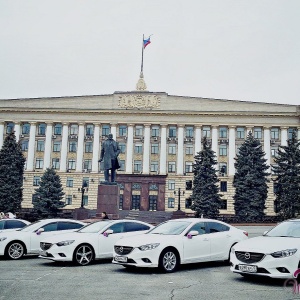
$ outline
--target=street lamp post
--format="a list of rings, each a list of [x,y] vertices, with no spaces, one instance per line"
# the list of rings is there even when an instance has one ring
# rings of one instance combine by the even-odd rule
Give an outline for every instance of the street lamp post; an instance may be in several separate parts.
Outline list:
[[[87,182],[85,181],[83,181],[82,186],[81,188],[78,188],[78,192],[79,190],[82,194],[81,201],[81,208],[84,208],[84,197],[85,189],[87,186]]]
[[[178,188],[178,209],[176,210],[180,211],[181,210],[180,203],[180,196],[185,194],[185,193],[183,190],[181,193],[181,188]],[[176,191],[174,191],[174,195],[176,195]]]

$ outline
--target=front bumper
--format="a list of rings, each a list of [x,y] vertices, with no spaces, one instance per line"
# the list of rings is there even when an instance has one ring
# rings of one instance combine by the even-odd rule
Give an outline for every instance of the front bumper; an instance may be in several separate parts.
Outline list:
[[[55,261],[72,261],[73,259],[73,249],[69,249],[72,247],[64,246],[58,247],[58,246],[54,244],[52,247],[46,250],[41,250],[40,248],[39,257],[40,258],[47,259]]]

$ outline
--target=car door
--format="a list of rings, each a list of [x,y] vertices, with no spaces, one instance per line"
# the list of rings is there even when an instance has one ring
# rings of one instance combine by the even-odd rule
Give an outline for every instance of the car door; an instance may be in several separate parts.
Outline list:
[[[199,222],[195,224],[190,228],[190,229],[183,237],[183,259],[185,263],[208,261],[210,260],[210,240],[207,235],[206,233],[205,224],[204,222]],[[192,231],[197,231],[200,233],[199,234],[195,236],[189,237],[188,233]]]
[[[211,254],[211,260],[222,260],[227,258],[225,257],[228,257],[230,249],[231,243],[231,235],[229,231],[230,228],[222,223],[216,222],[211,221],[206,223],[206,229],[207,235],[210,240]]]

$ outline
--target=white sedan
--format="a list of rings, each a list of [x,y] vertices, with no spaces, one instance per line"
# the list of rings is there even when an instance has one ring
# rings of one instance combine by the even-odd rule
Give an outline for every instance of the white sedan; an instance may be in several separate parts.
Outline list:
[[[300,219],[282,222],[262,236],[255,237],[239,243],[232,248],[231,255],[231,271],[238,273],[245,277],[254,275],[259,276],[264,276],[283,279],[297,277],[299,272],[300,260]]]
[[[4,231],[0,233],[0,255],[4,255],[11,259],[17,259],[21,258],[24,254],[39,254],[39,244],[41,240],[48,236],[51,236],[63,232],[73,231],[78,229],[82,227],[87,224],[80,221],[73,220],[67,219],[47,219],[45,220],[41,220],[26,226],[24,228],[13,231],[6,232]]]
[[[40,244],[40,258],[49,259],[55,261],[73,261],[79,265],[86,265],[96,259],[112,258],[114,243],[125,237],[145,233],[155,226],[144,222],[133,220],[105,220],[96,222],[90,224],[75,232],[68,234],[64,234],[42,240]]]
[[[19,219],[3,219],[1,220],[0,221],[0,233],[4,231],[6,232],[10,231],[14,231],[14,230],[22,228],[30,224],[30,222],[25,220]]]
[[[172,220],[162,223],[147,233],[141,236],[123,239],[118,241],[114,247],[114,252],[113,263],[122,265],[126,267],[159,267],[166,272],[174,272],[180,264],[192,263],[210,261],[228,260],[231,247],[238,242],[248,238],[248,233],[223,222],[211,219],[187,218],[189,219],[180,219]]]

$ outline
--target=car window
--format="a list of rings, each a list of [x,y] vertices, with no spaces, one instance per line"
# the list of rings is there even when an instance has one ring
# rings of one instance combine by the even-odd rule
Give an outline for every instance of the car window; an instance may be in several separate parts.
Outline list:
[[[9,220],[11,221],[7,221],[5,227],[5,229],[11,229],[18,228],[22,228],[26,226],[26,224],[21,221],[17,220]]]
[[[152,234],[171,235],[179,235],[192,223],[189,221],[167,221],[165,222],[160,224],[155,227],[150,231],[147,233]]]
[[[78,223],[73,222],[69,222],[65,221],[66,222],[58,222],[58,225],[57,230],[64,230],[79,229],[84,226]]]
[[[206,233],[205,228],[205,224],[204,222],[200,222],[198,223],[193,225],[189,231],[194,231],[194,230],[199,232],[200,236],[202,234],[205,234]]]
[[[122,222],[118,223],[117,223],[113,225],[108,228],[109,230],[113,230],[113,233],[120,233],[124,232],[124,223]]]
[[[57,222],[53,222],[55,223],[51,223],[41,227],[42,228],[43,228],[45,232],[56,231],[57,229]]]
[[[227,226],[223,224],[216,222],[207,222],[206,225],[206,232],[209,233],[214,233],[218,232],[229,231],[230,228]]]
[[[151,228],[148,226],[140,223],[134,222],[125,222],[124,225],[124,232],[141,231],[148,230]]]
[[[4,229],[5,221],[0,221],[0,230],[3,229]]]

